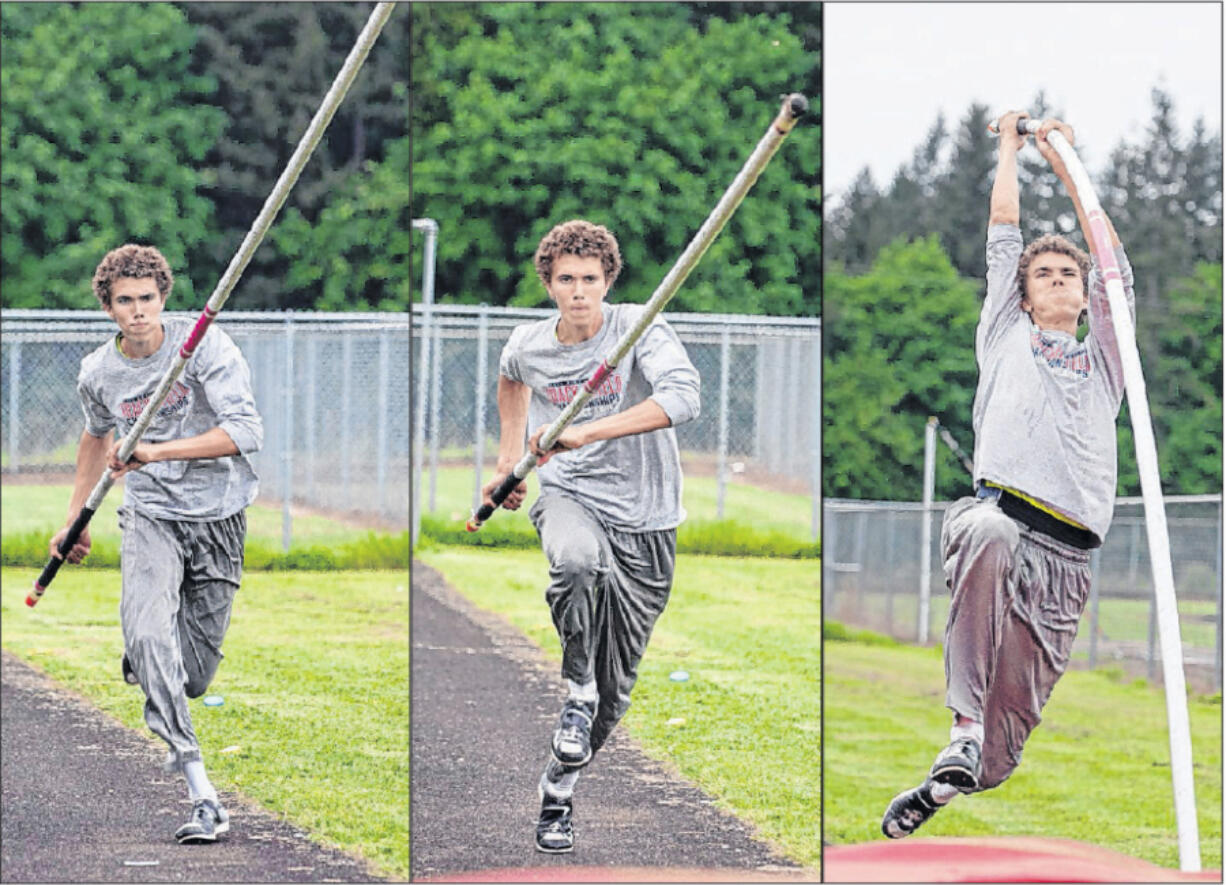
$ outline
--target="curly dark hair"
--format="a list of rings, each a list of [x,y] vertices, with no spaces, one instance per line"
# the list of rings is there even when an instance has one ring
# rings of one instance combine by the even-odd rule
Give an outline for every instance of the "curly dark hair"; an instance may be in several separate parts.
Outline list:
[[[92,291],[105,308],[110,305],[112,283],[116,280],[125,277],[139,279],[147,277],[154,278],[163,302],[168,298],[174,283],[174,278],[167,260],[156,247],[126,244],[107,253],[98,266],[92,280]]]
[[[1023,298],[1027,295],[1026,287],[1027,271],[1032,261],[1037,255],[1050,252],[1068,256],[1076,261],[1081,274],[1083,285],[1083,294],[1088,295],[1091,266],[1090,256],[1065,237],[1055,234],[1046,234],[1028,244],[1020,257],[1017,274],[1018,286]]]
[[[553,264],[558,257],[569,254],[581,257],[599,257],[607,284],[611,286],[619,274],[622,267],[622,262],[616,237],[605,227],[578,218],[556,225],[542,238],[534,256],[535,269],[542,282],[547,288],[552,278]]]

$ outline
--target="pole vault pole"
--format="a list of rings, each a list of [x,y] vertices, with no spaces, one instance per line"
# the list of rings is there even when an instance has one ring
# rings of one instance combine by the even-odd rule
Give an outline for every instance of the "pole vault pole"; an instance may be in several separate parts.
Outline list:
[[[780,111],[724,194],[646,304],[640,320],[627,331],[570,403],[547,429],[540,440],[540,449],[548,451],[610,373],[617,366],[680,287],[747,194],[798,120],[808,109],[808,100],[801,93],[792,93],[784,98]],[[511,492],[536,466],[538,457],[529,450],[506,478],[491,494],[492,505],[482,503],[465,526],[469,532],[476,532]]]
[[[1105,285],[1124,375],[1142,492],[1161,646],[1180,864],[1182,872],[1199,872],[1201,868],[1193,777],[1191,743],[1181,640],[1170,553],[1170,542],[1159,474],[1157,455],[1145,385],[1135,339],[1135,328],[1130,314],[1105,216],[1088,175],[1063,133],[1053,129],[1046,138],[1065,163],[1086,216]],[[1041,121],[1021,118],[1018,122],[1018,134],[1032,134],[1040,128]]]
[[[353,82],[396,3],[386,2],[376,6],[281,175],[215,289],[187,339],[147,403],[138,420],[126,436],[117,454],[120,463],[126,463],[214,319],[218,314],[271,225]],[[62,557],[66,557],[88,524],[115,480],[109,469],[104,471],[58,549]],[[28,606],[35,606],[55,576],[65,559],[51,556],[26,600]]]

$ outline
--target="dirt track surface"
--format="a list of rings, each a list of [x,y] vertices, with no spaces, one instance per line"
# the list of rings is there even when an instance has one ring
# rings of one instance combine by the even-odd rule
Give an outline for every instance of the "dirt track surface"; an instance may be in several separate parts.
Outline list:
[[[755,836],[746,824],[715,807],[712,799],[641,752],[620,728],[581,776],[575,795],[576,848],[573,854],[556,856],[536,853],[533,840],[538,807],[537,784],[548,754],[548,739],[564,694],[559,672],[532,643],[499,618],[475,609],[430,568],[414,561],[412,579],[412,873],[415,880],[442,877],[511,881],[600,881],[609,868],[637,868],[631,881],[660,880],[689,881],[696,870],[720,872],[721,879],[805,879],[806,873]]]
[[[174,830],[188,819],[191,808],[181,776],[162,773],[163,750],[146,737],[128,729],[6,652],[0,667],[2,813],[0,817],[0,881],[7,883],[68,882],[383,882],[368,872],[362,861],[311,843],[304,833],[235,795],[223,793],[221,799],[231,816],[231,830],[212,845],[179,846],[173,839]]]

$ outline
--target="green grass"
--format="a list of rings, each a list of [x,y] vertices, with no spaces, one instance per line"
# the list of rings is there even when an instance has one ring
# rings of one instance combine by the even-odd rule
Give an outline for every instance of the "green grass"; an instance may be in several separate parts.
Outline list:
[[[634,704],[622,724],[652,757],[668,762],[795,860],[816,870],[820,861],[821,732],[820,719],[820,562],[683,556],[678,558],[671,599],[652,635],[633,694]],[[420,556],[480,608],[498,612],[560,662],[560,649],[543,595],[549,579],[542,552],[449,548],[424,551]],[[668,675],[679,668],[690,672],[689,682],[673,683]],[[682,726],[667,724],[674,719],[684,719]]]
[[[773,492],[741,484],[727,485],[724,520],[715,519],[717,484],[714,478],[685,478],[683,500],[689,518],[678,529],[678,553],[732,556],[758,556],[815,560],[820,554],[820,545],[811,538],[811,500],[807,496]],[[498,510],[478,533],[467,533],[464,527],[472,497],[472,469],[440,468],[437,492],[438,511],[422,513],[421,540],[423,550],[435,545],[508,548],[526,550],[539,549],[539,540],[527,514],[539,491],[535,473],[529,475],[527,503],[517,511]],[[428,499],[423,495],[423,507]]]
[[[1021,767],[1003,785],[977,796],[959,797],[921,830],[924,836],[1025,835],[1073,838],[1169,867],[1178,865],[1164,701],[1161,689],[1130,681],[1125,682],[1104,671],[1072,671],[1061,678],[1044,713],[1044,720],[1027,742]],[[919,783],[947,737],[950,720],[944,705],[944,672],[940,650],[877,643],[827,642],[825,646],[825,839],[834,845],[880,840],[880,814],[897,791]],[[1221,868],[1221,808],[1222,804],[1221,695],[1190,697],[1197,806],[1203,867]]]
[[[408,568],[408,533],[373,532],[322,516],[294,516],[292,546],[288,553],[281,549],[281,508],[257,504],[247,508],[248,530],[244,562],[246,570],[323,570],[353,568]],[[63,526],[72,487],[65,485],[0,485],[0,509],[4,513],[2,562],[7,566],[41,567],[47,560],[49,539]],[[113,488],[90,523],[91,554],[83,564],[87,567],[113,568],[118,565],[120,540],[117,511],[123,499],[122,490]]]
[[[57,530],[65,524],[71,491],[71,485],[26,485],[0,484],[0,509],[3,513],[5,535],[36,531]],[[330,518],[312,515],[298,515],[293,518],[293,544],[337,546],[362,539],[368,531]],[[281,548],[281,507],[256,504],[247,509],[248,538]],[[105,541],[118,545],[120,535],[116,510],[122,504],[123,490],[115,487],[107,496],[91,522],[90,531],[94,542]]]
[[[811,529],[812,499],[807,496],[766,490],[737,481],[729,483],[726,488],[724,517],[765,532],[775,531],[812,544]],[[470,515],[473,490],[473,472],[471,467],[440,467],[438,474],[435,517],[462,526]],[[696,523],[715,521],[717,517],[717,480],[713,477],[685,476],[683,487],[683,505],[687,510],[689,519]],[[536,539],[526,515],[539,490],[534,472],[528,479],[529,492],[525,505],[517,512],[499,511],[482,531],[498,520],[521,526]],[[428,490],[422,489],[422,507],[428,505]],[[492,471],[488,471],[483,480],[492,479]],[[429,483],[428,473],[423,478],[423,483]]]
[[[407,575],[403,571],[245,574],[225,643],[226,657],[209,691],[226,698],[222,708],[205,708],[199,699],[189,703],[211,779],[220,789],[237,791],[311,832],[318,840],[364,856],[382,873],[406,881],[409,874],[409,648],[409,599]],[[125,725],[153,738],[142,719],[143,694],[120,679],[118,663],[123,648],[117,615],[120,581],[117,571],[64,569],[35,610],[23,604],[36,570],[7,568],[0,570],[0,644],[84,696]]]

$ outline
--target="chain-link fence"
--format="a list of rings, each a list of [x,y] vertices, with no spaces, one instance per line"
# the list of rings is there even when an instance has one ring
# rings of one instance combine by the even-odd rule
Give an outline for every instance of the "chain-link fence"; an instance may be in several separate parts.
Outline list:
[[[830,500],[824,501],[823,596],[825,618],[852,626],[870,629],[913,643],[919,635],[923,510],[921,503]],[[1156,614],[1142,502],[1139,498],[1118,499],[1113,522],[1103,545],[1091,555],[1092,587],[1073,655],[1090,667],[1128,663],[1152,679],[1161,678],[1161,658],[1156,629]],[[1222,500],[1220,495],[1168,497],[1165,502],[1185,664],[1220,686],[1222,677]],[[934,503],[930,514],[931,554],[929,636],[940,642],[949,602],[940,555],[940,525],[949,502]]]
[[[701,415],[676,429],[687,470],[712,470],[719,489],[714,513],[692,513],[694,517],[723,518],[723,491],[731,474],[766,476],[770,486],[809,495],[813,501],[810,531],[816,539],[819,525],[820,405],[820,321],[815,319],[683,314],[665,314],[702,378]],[[472,503],[479,503],[479,487],[489,479],[497,452],[499,428],[496,395],[499,355],[514,326],[557,314],[554,310],[434,305],[428,312],[414,304],[412,318],[416,346],[414,395],[420,463],[414,466],[421,480],[415,485],[422,510],[435,512],[439,465],[469,464],[472,470]],[[428,329],[429,342],[423,342],[423,329]]]
[[[266,428],[263,449],[252,458],[260,479],[261,498],[282,501],[286,514],[285,545],[289,543],[288,503],[369,518],[407,528],[409,459],[408,314],[348,314],[249,312],[225,312],[216,323],[235,340],[251,368],[255,398]],[[83,421],[75,387],[81,358],[115,334],[114,322],[99,312],[11,310],[0,313],[0,426],[2,466],[5,474],[71,473]],[[166,313],[195,319],[196,314]]]

